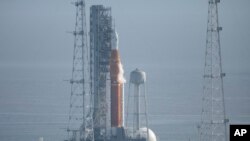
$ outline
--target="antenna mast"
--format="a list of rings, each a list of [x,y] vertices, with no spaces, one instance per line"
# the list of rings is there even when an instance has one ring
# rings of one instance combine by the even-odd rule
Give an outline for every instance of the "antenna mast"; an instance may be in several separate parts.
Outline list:
[[[76,7],[76,17],[75,30],[73,31],[74,39],[73,63],[72,77],[70,81],[71,85],[70,108],[68,128],[69,136],[69,141],[78,141],[80,138],[80,141],[94,141],[93,126],[93,100],[90,88],[91,81],[90,76],[90,67],[89,54],[90,54],[87,41],[87,29],[86,25],[85,4],[85,0],[77,0],[74,4]]]
[[[221,51],[220,42],[220,32],[223,28],[219,26],[218,17],[218,4],[221,0],[209,0],[208,3],[209,4],[208,9],[207,38],[206,41],[205,64],[204,73],[204,80],[203,93],[202,104],[203,102],[202,108],[201,125],[199,126],[200,130],[200,141],[227,141],[226,131],[226,127],[228,120],[225,115],[224,91],[223,88],[223,77],[226,75],[222,71]]]

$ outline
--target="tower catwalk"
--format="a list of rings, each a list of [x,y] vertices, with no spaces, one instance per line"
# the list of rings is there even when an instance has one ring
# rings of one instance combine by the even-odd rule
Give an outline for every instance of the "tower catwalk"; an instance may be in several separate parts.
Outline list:
[[[200,141],[227,141],[226,131],[226,127],[228,120],[225,116],[224,90],[223,89],[223,78],[226,74],[222,72],[221,56],[220,39],[220,32],[223,28],[219,26],[218,19],[218,4],[221,0],[208,0],[208,16],[207,31],[206,48],[205,57],[204,80],[203,92],[202,105],[202,111],[200,129]]]
[[[101,141],[106,140],[110,136],[108,131],[111,128],[110,123],[110,109],[109,111],[110,103],[110,67],[109,67],[111,52],[111,45],[112,24],[111,7],[105,7],[102,5],[93,5],[90,9],[90,34],[89,32],[90,38],[90,59],[91,65],[90,63],[91,81],[91,93],[93,94],[94,102],[93,115],[94,135],[96,141]]]
[[[72,73],[72,77],[70,81],[71,85],[70,107],[69,118],[68,128],[69,136],[69,141],[94,141],[93,129],[92,106],[93,108],[92,96],[90,90],[90,86],[91,82],[90,77],[89,51],[87,41],[86,17],[85,12],[85,0],[78,0],[74,3],[76,7],[76,18],[75,29],[73,33],[74,37],[73,65]]]

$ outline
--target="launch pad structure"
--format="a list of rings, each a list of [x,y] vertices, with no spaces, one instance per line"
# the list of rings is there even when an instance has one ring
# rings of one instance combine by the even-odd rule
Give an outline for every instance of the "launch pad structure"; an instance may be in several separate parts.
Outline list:
[[[76,15],[75,30],[73,31],[74,39],[73,64],[72,73],[72,77],[70,81],[71,87],[69,121],[67,130],[68,132],[68,141],[156,141],[155,133],[147,127],[147,113],[145,109],[146,128],[141,126],[141,109],[139,96],[141,96],[139,86],[145,82],[146,78],[146,74],[138,69],[132,72],[130,81],[134,86],[134,98],[133,127],[124,125],[124,85],[123,70],[119,53],[118,44],[118,35],[112,25],[111,8],[100,5],[93,5],[90,9],[90,29],[89,34],[90,44],[88,44],[86,21],[85,4],[85,0],[77,0],[74,4],[76,7]],[[220,35],[222,29],[219,25],[218,16],[218,4],[221,0],[208,0],[208,17],[207,34],[205,58],[204,77],[202,104],[201,124],[199,126],[200,141],[228,141],[226,134],[228,132],[226,127],[229,120],[225,117],[225,108],[223,82],[223,78],[225,75],[222,70]]]
[[[70,81],[71,87],[70,99],[70,103],[69,120],[67,129],[68,133],[68,140],[71,141],[83,140],[84,141],[94,141],[93,119],[92,115],[93,111],[92,109],[93,101],[93,96],[91,93],[91,81],[89,73],[90,72],[89,53],[89,49],[87,35],[86,19],[85,6],[85,0],[78,0],[74,2],[76,9],[76,15],[75,28],[73,32],[74,38],[73,60],[72,77]]]
[[[70,81],[71,87],[69,120],[67,129],[68,133],[68,141],[147,141],[156,141],[156,137],[152,131],[146,127],[140,128],[139,119],[137,118],[138,126],[131,134],[129,127],[125,127],[124,122],[124,87],[125,79],[123,75],[124,71],[121,62],[118,46],[118,35],[112,24],[111,7],[105,7],[101,5],[94,5],[90,7],[90,30],[88,34],[86,23],[86,15],[85,0],[77,0],[74,4],[76,7],[76,15],[75,30],[73,31],[74,39],[73,64],[72,77]],[[136,111],[140,111],[139,106]],[[88,35],[90,42],[88,43]],[[138,117],[140,113],[136,113]]]
[[[106,110],[110,108],[110,93],[110,86],[109,75],[110,69],[109,65],[111,52],[111,44],[112,40],[111,36],[112,32],[112,24],[111,7],[105,7],[101,5],[93,5],[90,9],[90,35],[89,33],[90,39],[90,66],[91,86],[91,93],[93,94],[94,100],[93,118],[94,124],[94,132],[95,140],[103,140],[111,135],[107,132],[110,128],[110,110]]]

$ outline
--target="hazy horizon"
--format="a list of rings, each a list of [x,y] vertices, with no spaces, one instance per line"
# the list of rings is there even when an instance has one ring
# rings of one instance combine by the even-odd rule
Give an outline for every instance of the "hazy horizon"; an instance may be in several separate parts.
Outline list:
[[[68,117],[70,86],[65,80],[70,79],[72,67],[73,49],[73,36],[66,32],[74,30],[75,18],[75,9],[70,0],[21,0],[1,0],[0,5],[0,132],[1,141],[32,141],[43,135],[45,141],[63,140],[67,133],[64,130]],[[146,71],[149,104],[150,126],[162,140],[183,140],[189,138],[197,140],[197,133],[196,124],[200,121],[202,87],[203,81],[202,77],[204,67],[208,4],[207,0],[194,0],[190,1],[180,0],[163,0],[153,1],[147,0],[127,1],[107,0],[92,0],[86,2],[87,17],[89,17],[89,7],[93,4],[101,4],[112,7],[112,15],[115,20],[116,28],[119,35],[119,47],[125,72],[126,79],[129,80],[129,73],[136,68]],[[224,81],[226,111],[231,123],[250,123],[250,67],[249,63],[250,57],[250,20],[249,16],[250,10],[250,0],[237,1],[233,0],[220,1],[219,8],[219,22],[223,29],[221,33],[222,64],[223,70],[226,74]],[[177,132],[182,132],[179,137]]]

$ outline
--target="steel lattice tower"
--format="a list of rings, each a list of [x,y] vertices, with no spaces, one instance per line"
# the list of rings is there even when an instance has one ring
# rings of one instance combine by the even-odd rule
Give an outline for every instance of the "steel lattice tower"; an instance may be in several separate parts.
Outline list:
[[[87,29],[86,25],[85,4],[85,0],[78,0],[74,3],[76,7],[76,18],[75,29],[73,33],[74,37],[73,65],[72,73],[72,77],[70,81],[71,85],[70,107],[69,120],[68,128],[69,136],[69,141],[94,141],[93,128],[92,108],[93,108],[92,96],[90,90],[90,83],[91,85],[90,75],[89,51],[87,40]]]
[[[109,138],[109,131],[111,127],[110,118],[110,79],[110,67],[111,45],[112,24],[111,7],[105,7],[102,5],[93,5],[90,9],[90,32],[89,37],[90,35],[90,59],[91,63],[90,65],[91,77],[92,81],[91,88],[94,99],[93,117],[94,127],[94,135],[96,140],[100,141]]]
[[[223,28],[219,26],[218,17],[218,4],[221,0],[209,0],[208,13],[207,34],[206,45],[205,60],[204,77],[203,96],[202,101],[203,105],[202,106],[202,110],[201,123],[199,127],[200,129],[200,141],[227,141],[227,135],[226,137],[227,130],[226,126],[227,126],[228,119],[226,119],[225,114],[224,94],[223,85],[223,78],[226,74],[222,72],[220,37],[220,32]]]

